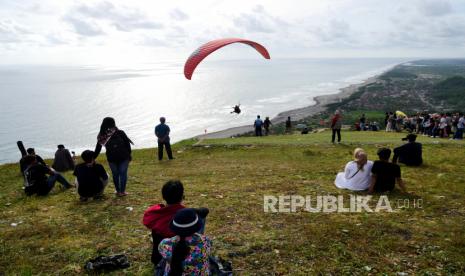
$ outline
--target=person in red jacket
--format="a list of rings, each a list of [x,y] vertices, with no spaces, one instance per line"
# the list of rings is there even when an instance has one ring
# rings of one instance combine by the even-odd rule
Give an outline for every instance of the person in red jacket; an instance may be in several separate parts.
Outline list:
[[[142,223],[152,231],[153,246],[151,260],[154,265],[157,265],[162,259],[162,258],[158,251],[158,246],[161,241],[166,238],[170,238],[177,235],[171,231],[170,224],[175,215],[178,210],[186,208],[182,203],[184,196],[184,188],[182,183],[178,180],[171,180],[166,182],[162,188],[162,196],[166,203],[167,204],[157,204],[149,207],[144,213]],[[209,211],[207,208],[200,208],[195,209],[202,222],[202,228],[199,233],[203,233],[205,226],[205,219]]]

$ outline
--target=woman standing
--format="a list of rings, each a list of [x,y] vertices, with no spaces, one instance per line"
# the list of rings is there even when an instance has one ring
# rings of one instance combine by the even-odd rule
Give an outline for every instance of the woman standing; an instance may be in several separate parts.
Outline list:
[[[111,169],[117,196],[127,196],[126,192],[127,174],[129,163],[131,160],[131,144],[134,144],[127,136],[124,131],[118,129],[115,124],[115,120],[109,116],[103,119],[97,139],[97,144],[95,150],[95,159],[98,156],[103,146],[105,145],[107,160]]]

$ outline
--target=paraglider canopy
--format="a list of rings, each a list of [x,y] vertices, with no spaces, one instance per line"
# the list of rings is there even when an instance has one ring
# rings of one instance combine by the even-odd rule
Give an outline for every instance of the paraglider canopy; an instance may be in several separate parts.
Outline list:
[[[270,59],[270,55],[265,47],[253,41],[237,38],[227,38],[223,39],[219,39],[211,41],[201,46],[190,55],[185,64],[184,69],[184,74],[186,78],[190,80],[195,69],[200,62],[210,54],[218,49],[230,44],[235,43],[241,43],[246,44],[252,47],[262,55],[266,59]]]

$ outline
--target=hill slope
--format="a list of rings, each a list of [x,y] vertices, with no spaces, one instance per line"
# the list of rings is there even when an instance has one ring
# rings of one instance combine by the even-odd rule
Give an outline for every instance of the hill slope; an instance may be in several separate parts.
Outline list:
[[[123,272],[135,275],[153,275],[150,260],[151,247],[149,233],[141,223],[142,212],[150,205],[161,201],[160,188],[167,179],[182,179],[186,190],[186,205],[191,206],[206,206],[210,208],[206,231],[213,239],[215,253],[231,260],[238,274],[256,275],[361,274],[374,274],[404,272],[411,274],[465,274],[465,222],[463,169],[464,143],[420,137],[424,144],[425,165],[420,168],[401,167],[410,194],[403,194],[397,191],[387,195],[396,212],[366,213],[263,213],[263,195],[342,195],[348,200],[350,192],[336,189],[333,183],[336,173],[342,170],[346,162],[352,159],[351,152],[358,146],[365,148],[372,160],[378,147],[400,144],[401,133],[342,132],[345,144],[335,145],[328,143],[329,132],[316,134],[263,137],[259,139],[251,137],[202,141],[186,141],[175,145],[176,161],[156,162],[154,149],[135,151],[129,171],[128,198],[115,198],[111,186],[106,191],[106,200],[79,203],[76,191],[62,191],[56,187],[48,197],[25,197],[20,188],[22,184],[16,164],[0,166],[0,271],[6,274],[82,274],[85,261],[100,254],[126,253],[133,265]],[[411,208],[413,204],[422,200],[422,208]],[[410,208],[399,208],[404,202],[410,202]],[[20,222],[16,228],[10,225]],[[134,207],[130,212],[126,207]]]

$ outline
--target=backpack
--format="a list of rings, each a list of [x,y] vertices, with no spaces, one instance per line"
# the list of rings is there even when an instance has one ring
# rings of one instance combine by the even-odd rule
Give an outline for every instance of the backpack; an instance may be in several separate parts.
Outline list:
[[[35,184],[35,179],[34,179],[32,171],[29,169],[32,167],[28,167],[24,172],[24,190],[26,195],[29,196],[30,196],[36,193],[37,191],[37,187]]]
[[[257,119],[255,122],[255,127],[259,128],[262,127],[263,122],[262,121],[261,119]]]
[[[119,130],[117,131],[116,131],[105,145],[107,158],[109,162],[121,162],[130,159],[130,155],[131,155],[129,142],[127,138],[123,132]]]

